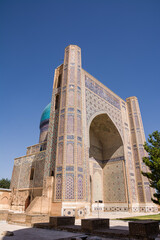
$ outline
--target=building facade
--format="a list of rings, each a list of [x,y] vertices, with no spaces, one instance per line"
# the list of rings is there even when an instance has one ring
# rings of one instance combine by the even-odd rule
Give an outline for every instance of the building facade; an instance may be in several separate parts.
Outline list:
[[[146,167],[141,158],[146,155],[143,146],[145,139],[144,131],[138,101],[136,97],[129,97],[125,101],[118,96],[83,69],[81,65],[81,49],[75,45],[69,45],[65,50],[64,59],[64,63],[55,69],[52,97],[51,103],[45,108],[42,114],[40,124],[40,133],[39,144],[27,148],[26,156],[21,157],[14,160],[14,165],[11,184],[12,194],[11,205],[11,209],[16,210],[25,210],[31,213],[45,213],[54,215],[75,216],[81,217],[92,212],[97,211],[97,206],[102,211],[133,211],[152,212],[157,211],[157,207],[151,201],[152,190],[150,189],[148,180],[141,175],[141,171],[146,171]]]

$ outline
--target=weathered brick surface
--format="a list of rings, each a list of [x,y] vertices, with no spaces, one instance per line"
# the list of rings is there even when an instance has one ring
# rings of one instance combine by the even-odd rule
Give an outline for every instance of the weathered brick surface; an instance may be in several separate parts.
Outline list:
[[[3,210],[1,211],[0,212],[0,221],[4,221],[7,220],[8,215],[8,211],[6,210],[7,211]]]

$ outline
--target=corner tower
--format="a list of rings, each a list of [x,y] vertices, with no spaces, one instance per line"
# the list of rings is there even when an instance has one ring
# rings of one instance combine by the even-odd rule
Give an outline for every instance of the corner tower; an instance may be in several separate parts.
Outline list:
[[[82,208],[81,212],[87,211],[87,207],[86,203],[88,200],[88,186],[87,182],[89,178],[87,172],[88,167],[86,167],[85,155],[83,123],[82,100],[82,90],[81,67],[81,49],[75,45],[69,45],[65,50],[64,63],[65,64],[56,69],[55,74],[53,89],[50,120],[48,136],[47,150],[45,166],[45,176],[49,175],[54,171],[54,180],[53,203],[58,202],[62,204],[62,214],[66,215],[74,209],[77,205]],[[69,212],[70,205],[72,208]]]

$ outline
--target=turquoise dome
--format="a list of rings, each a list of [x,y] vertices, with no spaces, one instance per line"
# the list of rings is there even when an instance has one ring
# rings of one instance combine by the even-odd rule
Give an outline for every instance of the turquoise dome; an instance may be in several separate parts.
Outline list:
[[[49,103],[45,108],[42,113],[40,121],[40,126],[42,122],[49,120],[50,116],[51,107],[51,103]]]

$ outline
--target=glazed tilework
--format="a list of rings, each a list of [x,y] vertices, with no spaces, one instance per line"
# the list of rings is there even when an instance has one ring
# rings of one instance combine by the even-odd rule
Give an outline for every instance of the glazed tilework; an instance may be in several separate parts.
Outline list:
[[[107,164],[104,169],[103,179],[104,183],[104,197],[105,197],[104,201],[107,202],[126,202],[126,195],[125,186],[125,182],[123,174],[123,166],[122,161],[120,161],[115,163],[109,164]]]
[[[82,165],[83,161],[82,163],[82,147],[81,143],[78,143],[77,146],[77,159],[78,165]]]
[[[77,71],[77,84],[81,85],[81,70],[79,68]]]
[[[67,139],[72,140],[74,140],[74,135],[67,135]]]
[[[80,108],[81,108],[81,92],[79,90],[77,93],[77,107]]]
[[[124,160],[124,156],[120,156],[120,157],[108,159],[106,160],[97,160],[95,161],[101,165],[101,166],[105,166],[107,162],[108,163],[115,162],[122,160]],[[96,164],[97,167],[100,167],[98,166],[100,165]],[[90,158],[93,160],[94,162],[94,158]]]
[[[82,132],[82,130],[81,127],[82,129],[81,122],[81,116],[79,115],[77,115],[77,135],[80,136],[81,136]]]
[[[75,209],[70,208],[72,209],[66,208],[68,209],[64,209],[63,212],[63,216],[75,216]]]
[[[66,169],[66,171],[74,171],[74,166],[67,166]]]
[[[72,174],[67,173],[66,175],[66,179],[65,192],[65,199],[69,199],[67,200],[71,199],[74,199],[75,198],[74,195],[74,175]]]
[[[74,115],[72,114],[68,114],[67,123],[67,133],[69,134],[73,134],[74,132]]]
[[[83,199],[83,175],[79,174],[78,175],[78,184],[77,182],[78,188],[77,186],[78,192],[78,197],[79,201],[81,199]]]
[[[69,106],[74,106],[74,91],[72,88],[70,91],[69,89],[68,103]]]
[[[61,108],[64,108],[65,107],[66,99],[66,91],[63,91],[62,94],[62,104]]]
[[[64,71],[63,85],[64,86],[65,86],[67,82],[67,78],[68,70],[69,69],[65,68]]]
[[[63,143],[59,143],[58,146],[58,159],[57,160],[58,164],[62,164],[63,158]]]
[[[62,167],[57,167],[57,172],[62,171]]]
[[[45,159],[39,161],[38,159],[36,162],[35,168],[34,187],[42,187],[43,185],[44,168]]]
[[[92,179],[92,200],[93,202],[101,200],[103,200],[103,183],[102,181],[103,173],[101,169],[94,169]]]
[[[102,98],[109,102],[111,104],[115,107],[119,109],[120,111],[120,101],[108,91],[103,88],[87,76],[85,76],[85,84],[86,88],[90,89],[92,91]]]
[[[64,114],[60,116],[60,124],[59,133],[61,136],[64,132],[64,123],[65,119]]]
[[[92,92],[86,88],[85,92],[86,100],[86,112],[87,122],[88,124],[91,118],[91,117],[95,116],[96,113],[107,112],[107,114],[113,122],[117,128],[123,140],[123,134],[122,121],[121,112],[104,100],[97,95]]]
[[[75,67],[71,67],[70,70],[70,81],[68,82],[73,83],[74,83],[75,77]]]
[[[71,63],[75,63],[76,58],[75,60],[76,57],[75,54],[76,54],[75,49],[71,49],[70,60]]]
[[[68,143],[67,144],[67,159],[66,157],[67,161],[66,159],[66,164],[73,164],[74,162],[74,143],[70,142]]]
[[[56,177],[56,199],[59,200],[62,198],[62,174],[57,174]]]
[[[152,202],[151,199],[151,194],[150,187],[149,186],[145,186],[146,200],[148,202]]]

